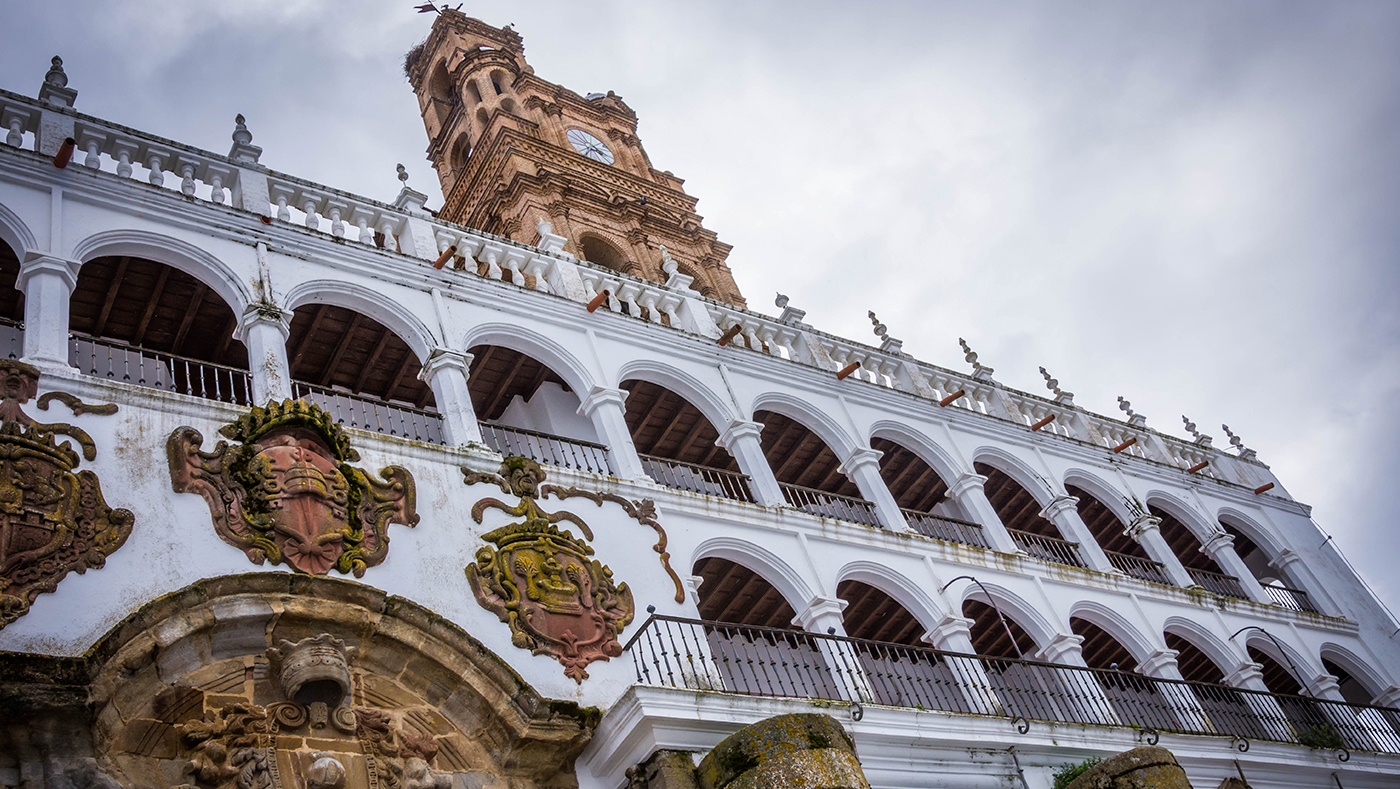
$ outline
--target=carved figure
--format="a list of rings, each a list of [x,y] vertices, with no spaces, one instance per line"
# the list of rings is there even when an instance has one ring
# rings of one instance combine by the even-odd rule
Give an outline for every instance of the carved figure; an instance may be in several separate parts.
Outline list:
[[[506,457],[498,477],[464,470],[468,482],[491,481],[521,500],[514,508],[492,497],[476,502],[470,514],[478,524],[489,507],[523,519],[487,533],[483,538],[497,547],[482,547],[465,571],[478,602],[511,628],[513,646],[554,657],[564,666],[565,674],[579,683],[588,677],[586,665],[622,654],[618,636],[635,615],[634,601],[626,583],[614,584],[611,570],[593,558],[592,546],[555,525],[562,520],[578,526],[588,540],[593,533],[581,519],[569,512],[546,513],[535,502],[545,475],[535,461],[521,457]]]
[[[384,481],[348,464],[360,459],[346,435],[319,406],[302,401],[289,400],[258,408],[219,430],[220,435],[241,443],[236,448],[221,440],[210,454],[199,450],[204,437],[191,427],[181,427],[172,434],[167,445],[173,487],[177,491],[203,494],[210,507],[216,531],[224,541],[243,550],[253,563],[285,563],[301,573],[324,574],[332,569],[362,577],[367,567],[381,563],[388,552],[388,523],[416,526],[415,489],[411,473],[396,465],[381,470]]]
[[[103,567],[106,557],[123,545],[131,531],[134,518],[129,510],[109,508],[103,498],[98,479],[91,471],[74,471],[82,460],[68,442],[58,443],[57,436],[69,436],[83,449],[82,459],[95,460],[97,448],[86,432],[69,424],[38,424],[20,408],[37,393],[39,370],[27,364],[0,358],[0,629],[27,612],[38,594],[52,592],[69,572]],[[116,406],[87,406],[71,394],[47,393],[41,404],[56,396],[76,413],[115,413]]]

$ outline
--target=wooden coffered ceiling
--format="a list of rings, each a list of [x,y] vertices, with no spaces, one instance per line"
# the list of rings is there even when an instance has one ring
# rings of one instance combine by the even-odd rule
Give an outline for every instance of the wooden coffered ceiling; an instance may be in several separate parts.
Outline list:
[[[742,565],[720,558],[710,557],[697,562],[694,567],[694,574],[704,579],[699,588],[699,614],[703,620],[766,627],[797,629],[793,622],[797,613],[773,586],[757,574]]]
[[[859,489],[839,471],[840,462],[836,455],[815,433],[799,422],[780,414],[768,411],[759,411],[754,414],[754,420],[763,424],[761,442],[764,453],[778,481],[840,495],[860,497]]]
[[[432,408],[434,403],[431,387],[418,379],[421,362],[406,343],[389,329],[373,319],[346,308],[323,304],[298,307],[292,318],[288,347],[291,374],[295,380],[422,408]]]
[[[674,392],[651,382],[633,380],[621,383],[621,387],[629,392],[626,402],[626,420],[637,452],[678,461],[737,472],[739,468],[731,455],[715,443],[719,435],[717,430],[693,404]]]
[[[494,421],[498,419],[517,395],[528,402],[545,382],[556,383],[568,391],[568,387],[561,377],[542,363],[520,352],[499,346],[479,345],[468,350],[473,357],[469,370],[468,385],[474,411],[479,419]]]

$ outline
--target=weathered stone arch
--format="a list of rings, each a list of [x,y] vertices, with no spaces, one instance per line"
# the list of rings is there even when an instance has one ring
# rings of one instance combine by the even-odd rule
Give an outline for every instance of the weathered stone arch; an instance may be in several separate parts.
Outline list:
[[[1130,525],[1141,515],[1146,514],[1142,506],[1128,498],[1104,480],[1086,470],[1076,468],[1066,472],[1061,483],[1066,486],[1072,485],[1089,493],[1112,513],[1124,527]]]
[[[646,381],[666,388],[683,398],[700,411],[716,430],[722,434],[738,417],[732,405],[713,389],[689,373],[675,366],[651,359],[640,359],[626,362],[616,375],[616,386],[630,380]]]
[[[514,350],[529,356],[557,373],[582,400],[601,380],[571,352],[552,338],[514,324],[502,322],[491,322],[476,325],[467,331],[463,339],[463,349],[469,349],[479,345],[495,345]]]
[[[798,422],[814,433],[837,455],[838,459],[844,459],[861,446],[855,438],[822,410],[799,398],[782,392],[769,392],[758,396],[751,405],[751,414],[766,410],[785,416]]]
[[[927,593],[923,587],[900,573],[882,564],[864,560],[857,560],[847,564],[837,573],[836,582],[837,586],[848,580],[866,584],[886,594],[897,602],[916,619],[927,633],[948,615]]]
[[[1000,448],[988,446],[980,448],[973,453],[973,462],[986,464],[1003,472],[1024,489],[1043,507],[1050,505],[1059,494],[1044,477],[1034,471],[1023,461]]]
[[[773,586],[796,612],[802,613],[819,593],[817,584],[811,583],[788,563],[772,551],[755,543],[740,538],[728,537],[715,537],[698,544],[691,558],[690,567],[694,566],[703,559],[714,557],[728,560],[753,572]]]
[[[872,425],[867,439],[871,441],[877,438],[887,439],[906,448],[934,470],[945,483],[951,485],[971,470],[962,466],[950,453],[920,431],[903,423],[891,420],[881,420]]]
[[[226,263],[210,253],[183,240],[141,230],[114,230],[94,234],[75,245],[72,256],[80,264],[102,257],[113,256],[139,257],[169,266],[190,275],[210,288],[232,309],[235,315],[241,315],[253,299],[249,285],[239,273]]]
[[[1148,493],[1145,500],[1149,507],[1157,507],[1173,516],[1190,530],[1195,538],[1203,545],[1207,543],[1223,530],[1219,525],[1210,523],[1200,512],[1178,497],[1166,492],[1153,490]]]
[[[1163,624],[1163,633],[1175,635],[1185,640],[1205,654],[1222,674],[1228,676],[1239,668],[1240,664],[1247,659],[1242,649],[1227,642],[1196,621],[1181,616],[1171,616]]]
[[[1090,623],[1107,633],[1127,650],[1134,660],[1141,664],[1153,653],[1162,647],[1128,621],[1125,617],[1103,604],[1093,601],[1080,601],[1070,608],[1069,619],[1079,618]]]
[[[1218,520],[1229,525],[1242,533],[1262,549],[1271,561],[1289,549],[1287,545],[1277,538],[1271,529],[1266,528],[1256,520],[1237,509],[1229,507],[1222,507],[1217,511],[1216,516]]]
[[[1001,586],[993,583],[976,584],[971,581],[964,581],[959,585],[950,586],[947,591],[949,598],[957,601],[957,609],[960,616],[965,602],[972,601],[995,605],[1030,637],[1038,649],[1044,649],[1063,632],[1047,619],[1030,603],[1020,596]]]
[[[1362,686],[1373,701],[1388,689],[1396,684],[1378,670],[1372,667],[1371,663],[1357,656],[1353,651],[1333,642],[1328,642],[1323,644],[1319,651],[1319,660],[1326,660],[1337,665],[1346,671]]]
[[[353,283],[328,280],[313,280],[298,284],[286,293],[286,310],[293,311],[306,304],[326,304],[352,310],[373,319],[389,329],[407,344],[421,362],[426,360],[432,349],[441,343],[434,334],[418,316],[402,304],[366,287]]]

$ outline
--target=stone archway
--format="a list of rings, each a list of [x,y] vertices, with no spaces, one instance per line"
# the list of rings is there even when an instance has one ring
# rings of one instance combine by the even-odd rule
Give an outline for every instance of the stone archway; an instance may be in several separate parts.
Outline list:
[[[499,658],[462,630],[412,602],[354,582],[283,573],[258,573],[205,580],[146,605],[111,631],[83,658],[26,657],[24,675],[7,692],[24,692],[22,710],[0,740],[0,760],[45,776],[45,786],[66,778],[76,789],[184,786],[199,789],[446,789],[453,785],[531,787],[573,782],[574,761],[597,725],[598,711],[540,697]]]

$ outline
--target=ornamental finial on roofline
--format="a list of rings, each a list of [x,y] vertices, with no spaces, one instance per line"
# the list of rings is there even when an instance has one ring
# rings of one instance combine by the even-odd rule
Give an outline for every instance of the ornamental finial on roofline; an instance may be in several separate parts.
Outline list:
[[[1248,460],[1254,460],[1257,456],[1255,451],[1245,446],[1240,438],[1226,425],[1222,423],[1222,429],[1226,434],[1232,447],[1238,452],[1241,459]]]
[[[1064,391],[1060,388],[1058,380],[1050,375],[1045,367],[1041,366],[1039,370],[1046,382],[1046,388],[1052,392],[1055,396],[1055,401],[1062,404],[1073,405],[1073,393]]]
[[[990,380],[994,369],[981,364],[978,360],[978,354],[972,350],[967,342],[964,338],[959,338],[958,341],[965,353],[965,360],[974,367],[973,378],[979,380]]]
[[[1120,395],[1117,398],[1120,410],[1124,411],[1128,417],[1128,423],[1136,427],[1145,427],[1146,423],[1146,417],[1135,412],[1132,408],[1130,402]]]
[[[1186,431],[1192,435],[1196,444],[1205,447],[1209,447],[1212,441],[1212,437],[1199,432],[1196,424],[1186,416],[1182,414],[1182,418]]]

